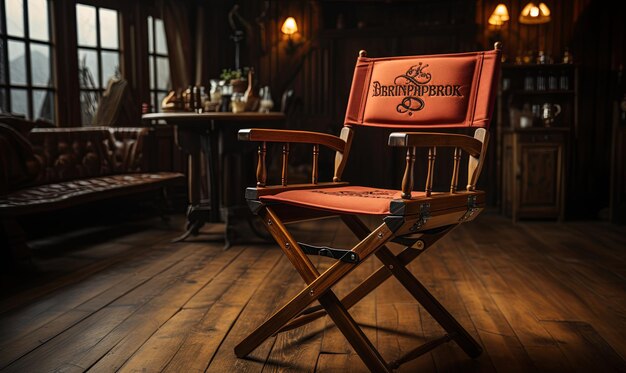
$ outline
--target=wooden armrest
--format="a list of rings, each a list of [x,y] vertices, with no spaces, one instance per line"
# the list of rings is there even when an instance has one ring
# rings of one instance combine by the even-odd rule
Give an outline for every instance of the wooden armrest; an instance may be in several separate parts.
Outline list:
[[[238,140],[243,141],[273,142],[292,143],[297,143],[320,144],[340,152],[344,152],[346,142],[340,138],[332,135],[321,133],[306,131],[285,130],[267,129],[258,129],[241,129],[238,133]]]
[[[437,133],[409,132],[395,132],[390,134],[388,142],[388,146],[411,147],[453,147],[460,148],[464,150],[474,157],[480,156],[483,145],[483,143],[475,138],[468,136],[459,134]]]
[[[483,128],[478,128],[473,137],[459,134],[437,133],[403,132],[394,132],[389,135],[388,146],[399,146],[407,148],[406,163],[405,171],[402,182],[402,199],[410,199],[413,186],[414,173],[413,168],[415,161],[416,147],[428,147],[428,170],[425,190],[426,196],[430,196],[432,191],[433,173],[437,147],[455,147],[453,157],[454,163],[450,188],[450,193],[456,193],[459,171],[459,164],[461,157],[461,150],[466,151],[469,155],[467,191],[474,190],[477,179],[482,167],[488,139],[488,132]]]

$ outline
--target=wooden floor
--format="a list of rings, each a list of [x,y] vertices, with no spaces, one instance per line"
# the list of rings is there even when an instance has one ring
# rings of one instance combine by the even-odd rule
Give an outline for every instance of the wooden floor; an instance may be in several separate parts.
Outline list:
[[[122,232],[107,231],[105,240],[84,240],[74,237],[34,243],[40,275],[28,278],[4,278],[4,296],[0,303],[0,369],[13,372],[80,371],[268,372],[275,371],[359,372],[367,371],[346,341],[327,318],[268,340],[247,359],[236,359],[232,349],[242,338],[303,287],[303,282],[274,245],[240,245],[223,252],[221,242],[168,243],[177,234],[183,218],[177,217],[169,226],[156,221],[127,225]],[[400,371],[421,372],[603,372],[626,371],[626,236],[625,228],[598,222],[553,223],[549,222],[526,222],[515,225],[497,215],[487,213],[456,230],[409,266],[413,272],[486,349],[476,361],[468,358],[451,342],[401,367]],[[422,342],[441,335],[442,330],[396,281],[391,279],[350,311],[386,359],[393,360]],[[299,240],[348,248],[356,241],[337,219],[292,226]],[[342,295],[379,265],[376,258],[366,262],[334,290]],[[320,267],[328,267],[330,259],[313,258]]]

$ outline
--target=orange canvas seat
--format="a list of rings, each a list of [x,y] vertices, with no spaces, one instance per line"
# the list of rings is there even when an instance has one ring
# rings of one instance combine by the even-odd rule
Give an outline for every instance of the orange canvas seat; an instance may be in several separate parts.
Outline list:
[[[482,351],[481,346],[408,269],[407,265],[445,236],[457,225],[473,220],[485,206],[485,193],[475,188],[484,162],[489,138],[487,128],[490,122],[500,61],[500,47],[490,51],[441,55],[370,58],[362,50],[357,60],[343,127],[339,136],[304,131],[248,129],[238,131],[240,141],[258,141],[257,185],[246,190],[246,201],[307,285],[293,299],[277,311],[235,347],[236,356],[244,357],[273,335],[299,327],[326,315],[330,317],[369,369],[376,372],[390,372],[402,364],[428,352],[440,344],[453,340],[469,357],[478,357]],[[348,312],[350,308],[390,277],[394,277],[445,330],[444,335],[412,350],[394,361],[386,362]],[[349,154],[354,132],[361,125],[399,129],[388,137],[387,145],[406,149],[406,162],[397,166],[405,170],[399,190],[350,185],[341,179]],[[360,241],[350,249],[311,245],[296,241],[287,228],[286,223],[337,216]],[[290,185],[288,171],[290,143],[312,144],[312,164],[311,183]],[[331,288],[372,255],[383,263],[364,281],[340,300]],[[453,162],[449,191],[432,192],[437,148],[453,148]],[[265,158],[270,143],[282,143],[282,167],[281,184],[268,186]],[[319,182],[318,175],[320,145],[336,152],[332,182]],[[426,182],[423,191],[414,190],[416,147],[428,147],[428,157],[420,169],[426,172]],[[399,130],[416,128],[444,129],[473,129],[473,136],[458,133],[404,132]],[[338,260],[321,273],[307,255],[320,255]],[[458,188],[462,154],[467,154],[467,181],[465,188]],[[358,215],[374,215],[381,223],[371,231]],[[397,255],[386,246],[390,242],[401,244],[406,248]],[[317,301],[320,305],[308,306]]]
[[[402,191],[358,186],[344,186],[346,187],[327,188],[287,191],[273,195],[263,196],[259,198],[263,201],[271,201],[284,203],[339,213],[373,215],[386,215],[390,213],[390,205],[391,201],[401,199]],[[412,194],[412,200],[425,196],[424,192],[414,192]]]

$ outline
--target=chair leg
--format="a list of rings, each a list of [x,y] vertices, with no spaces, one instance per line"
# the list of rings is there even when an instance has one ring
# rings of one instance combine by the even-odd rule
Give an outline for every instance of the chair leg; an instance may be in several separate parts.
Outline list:
[[[348,310],[363,298],[393,275],[386,265],[383,265],[343,298],[342,303]],[[407,248],[397,256],[398,260],[405,266],[415,259],[423,252],[441,238],[445,236],[450,231],[447,230],[442,232],[422,237],[422,241],[424,241],[424,249],[420,250],[411,248]],[[276,333],[287,331],[299,327],[326,315],[326,312],[319,306],[315,306],[304,310],[298,317],[293,319]]]
[[[405,266],[387,247],[383,247],[375,254],[394,276],[443,328],[458,345],[472,358],[478,357],[482,352],[482,348],[477,342],[463,327],[436,299],[413,275]],[[355,234],[359,238],[370,233],[367,227],[357,216],[346,216],[341,218]]]
[[[378,352],[355,322],[330,288],[355,268],[358,264],[349,263],[338,261],[321,275],[313,265],[279,219],[269,207],[263,207],[259,212],[260,217],[285,254],[308,285],[291,301],[277,312],[238,345],[234,348],[237,356],[242,357],[248,354],[270,336],[274,334],[290,320],[317,298],[327,312],[364,362],[374,371],[389,372],[389,368]],[[383,246],[394,235],[386,225],[382,224],[352,249],[364,260]]]
[[[392,252],[385,248],[383,248],[377,252],[377,257],[387,266],[395,277],[426,310],[444,329],[457,344],[472,358],[478,357],[482,352],[482,347],[478,343],[465,329],[436,299],[414,276],[406,267],[399,262]]]
[[[364,333],[351,316],[333,292],[329,290],[326,294],[319,298],[319,301],[322,305],[335,324],[345,337],[369,369],[374,372],[391,372],[391,370],[380,354],[375,348]]]

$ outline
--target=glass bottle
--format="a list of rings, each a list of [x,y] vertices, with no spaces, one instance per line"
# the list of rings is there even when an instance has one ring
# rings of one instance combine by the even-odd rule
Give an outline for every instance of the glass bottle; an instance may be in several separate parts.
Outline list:
[[[254,71],[252,67],[248,71],[248,87],[244,95],[244,100],[246,104],[245,111],[257,111],[259,106],[259,98],[254,89]]]
[[[259,111],[264,113],[268,113],[273,108],[274,104],[273,100],[272,99],[269,86],[266,86],[262,88],[261,92],[261,96],[260,107]]]
[[[213,103],[219,103],[221,99],[222,89],[221,85],[220,87],[219,85],[219,81],[216,79],[211,79],[210,82],[211,87],[210,88],[210,102]]]

